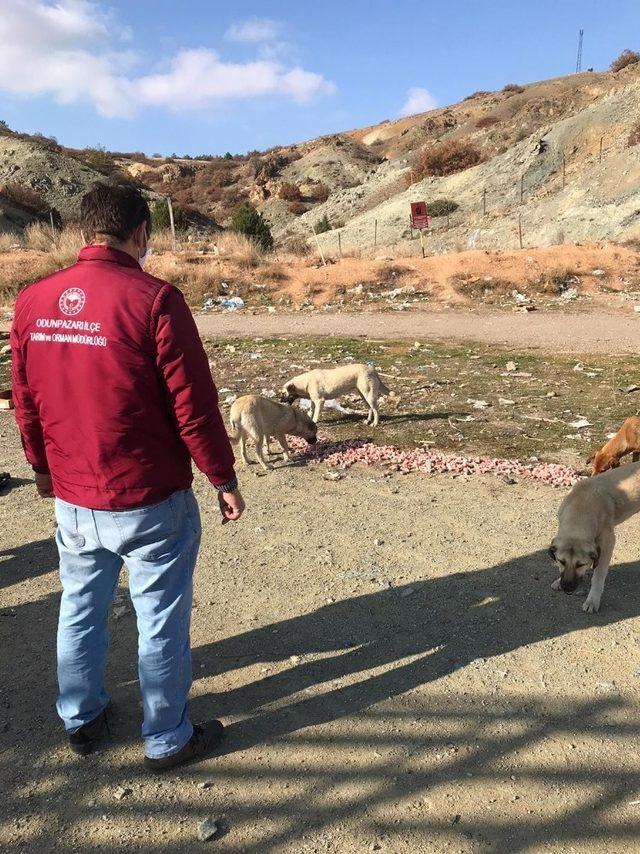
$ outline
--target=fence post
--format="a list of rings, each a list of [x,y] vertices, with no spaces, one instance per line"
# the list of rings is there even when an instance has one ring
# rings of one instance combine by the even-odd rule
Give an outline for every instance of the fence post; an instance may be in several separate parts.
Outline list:
[[[518,218],[519,243],[520,249],[524,248],[523,247],[522,223],[522,215],[520,214],[519,213]]]
[[[562,187],[564,190],[566,183],[566,161],[565,156],[563,153],[562,164]]]
[[[55,241],[55,228],[54,223],[53,212],[54,211],[50,210],[50,224],[52,235],[52,237]]]
[[[319,241],[318,236],[312,223],[310,223],[311,228],[314,235],[319,252],[322,260],[323,266],[326,266],[326,261]]]
[[[600,164],[602,162],[603,146],[603,141],[604,137],[600,137],[599,152],[599,160]]]
[[[169,214],[170,226],[172,237],[172,241],[173,251],[176,252],[176,238],[175,229],[174,214],[171,199],[168,195],[167,200],[168,210]]]
[[[341,237],[341,230],[339,229],[337,230],[338,242],[339,254],[342,259]]]
[[[424,242],[423,237],[424,229],[420,229],[420,238],[422,254],[422,257],[425,258],[425,253]]]
[[[374,247],[377,246],[377,217],[374,221]]]
[[[487,191],[485,187],[483,190],[483,215],[486,216],[486,207]]]
[[[523,203],[524,191],[524,173],[521,177],[520,188],[520,203]]]

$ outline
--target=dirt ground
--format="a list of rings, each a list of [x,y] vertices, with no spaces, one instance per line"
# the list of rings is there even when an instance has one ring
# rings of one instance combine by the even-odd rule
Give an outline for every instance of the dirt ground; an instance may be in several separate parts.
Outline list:
[[[109,683],[115,705],[111,739],[100,754],[81,761],[68,753],[55,712],[54,642],[59,592],[52,502],[38,501],[12,418],[0,418],[1,465],[15,478],[0,498],[0,849],[40,852],[132,851],[185,852],[208,849],[245,854],[379,851],[406,854],[453,852],[635,852],[640,824],[640,705],[637,700],[640,586],[636,565],[640,538],[635,520],[622,528],[600,615],[582,613],[583,591],[571,597],[550,590],[555,573],[546,553],[562,491],[524,479],[510,486],[497,477],[449,478],[354,467],[338,481],[327,480],[323,463],[281,467],[260,478],[254,466],[240,474],[249,509],[239,525],[220,527],[210,487],[200,475],[195,482],[203,513],[203,545],[195,584],[193,717],[221,716],[229,726],[221,755],[159,780],[142,771],[134,622],[123,573],[112,618]],[[377,354],[387,367],[395,361],[413,389],[427,355],[441,377],[469,369],[469,381],[496,395],[501,383],[514,383],[525,415],[529,406],[565,406],[540,394],[541,366],[603,431],[606,418],[618,417],[613,392],[601,411],[598,388],[615,380],[610,362],[573,372],[574,359],[517,354],[533,377],[502,378],[505,352],[437,346],[414,353],[405,341]],[[258,387],[262,371],[273,385],[292,358],[286,341],[216,341],[207,343],[220,387],[234,372]],[[357,354],[365,342],[295,341],[302,359]],[[319,434],[332,438],[365,429],[355,419],[328,410]],[[208,817],[221,821],[222,835],[209,843],[198,842],[198,824]],[[462,450],[501,432],[490,421],[457,429],[476,429]],[[386,441],[403,429],[388,411],[379,438]],[[538,421],[530,431],[564,429]]]

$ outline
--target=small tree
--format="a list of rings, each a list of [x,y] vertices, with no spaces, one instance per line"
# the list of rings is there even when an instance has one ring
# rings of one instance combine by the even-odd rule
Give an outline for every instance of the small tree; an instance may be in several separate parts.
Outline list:
[[[614,72],[617,72],[630,65],[640,62],[640,55],[638,52],[626,49],[611,63],[610,70]]]
[[[107,176],[112,175],[118,168],[113,156],[102,146],[88,147],[83,150],[82,155],[83,162],[90,168]]]
[[[10,131],[9,125],[8,125],[6,121],[2,120],[0,120],[0,131]]]
[[[263,217],[251,203],[245,202],[234,213],[230,226],[232,231],[243,234],[253,240],[265,250],[271,249],[273,245],[273,240],[269,226]]]
[[[168,205],[165,200],[158,199],[152,202],[150,206],[152,230],[162,230],[170,228],[170,219]],[[173,204],[174,223],[176,231],[184,231],[188,226],[188,221],[184,209]]]
[[[327,232],[333,229],[333,227],[330,222],[326,213],[315,225],[315,230],[318,234]]]

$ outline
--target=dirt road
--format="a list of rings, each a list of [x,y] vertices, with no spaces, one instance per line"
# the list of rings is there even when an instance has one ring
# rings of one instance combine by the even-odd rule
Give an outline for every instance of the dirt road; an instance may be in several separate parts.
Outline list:
[[[372,850],[385,854],[636,852],[640,820],[640,703],[638,699],[639,529],[635,521],[622,528],[600,615],[588,616],[581,611],[582,594],[569,597],[549,590],[554,573],[545,552],[562,492],[524,481],[512,487],[495,478],[460,480],[352,469],[342,481],[325,481],[321,464],[277,470],[264,477],[241,474],[249,509],[241,525],[219,527],[210,486],[199,476],[195,487],[203,509],[204,541],[195,583],[193,715],[218,714],[230,725],[222,755],[158,780],[142,772],[134,622],[122,577],[118,618],[112,617],[109,683],[116,709],[111,741],[100,754],[81,761],[67,753],[55,711],[54,641],[59,592],[51,503],[37,500],[12,422],[0,419],[2,466],[22,480],[0,500],[0,849],[39,852],[189,852],[212,849],[227,854],[350,854]],[[207,817],[224,820],[224,836],[208,846],[197,841],[198,824]]]
[[[637,353],[640,349],[640,316],[591,313],[534,312],[530,313],[429,312],[420,310],[404,312],[325,312],[318,310],[311,313],[251,314],[230,312],[197,315],[197,323],[202,334],[212,336],[327,336],[396,339],[432,338],[453,341],[476,341],[523,348],[537,348],[558,352],[583,353]]]

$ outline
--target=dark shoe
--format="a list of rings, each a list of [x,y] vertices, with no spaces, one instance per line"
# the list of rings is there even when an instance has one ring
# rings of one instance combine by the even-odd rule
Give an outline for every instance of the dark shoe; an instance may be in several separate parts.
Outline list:
[[[223,723],[215,719],[199,725],[194,725],[192,738],[178,751],[166,757],[155,758],[145,757],[144,762],[146,769],[155,772],[162,772],[205,757],[212,753],[222,740],[224,733]]]
[[[107,709],[104,709],[95,719],[79,728],[78,730],[68,736],[71,749],[78,755],[86,756],[94,751],[105,731],[109,732],[107,717]]]

